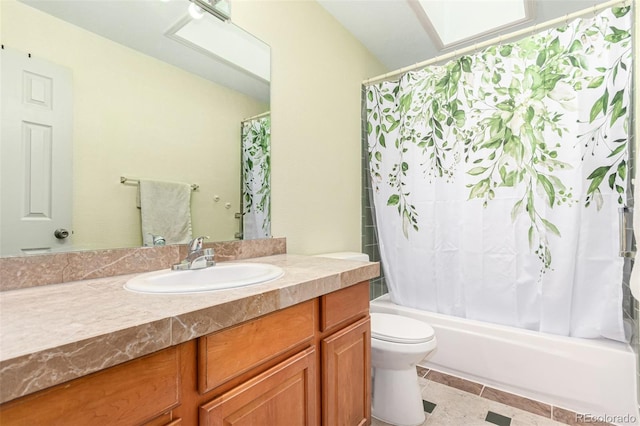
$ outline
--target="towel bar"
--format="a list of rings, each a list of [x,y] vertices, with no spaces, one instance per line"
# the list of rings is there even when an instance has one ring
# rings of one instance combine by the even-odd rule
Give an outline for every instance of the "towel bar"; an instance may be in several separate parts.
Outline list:
[[[122,176],[120,178],[120,183],[125,184],[129,183],[132,184],[138,185],[140,183],[140,179],[129,178]],[[190,185],[192,190],[195,191],[199,189],[199,185],[197,184],[192,184]]]

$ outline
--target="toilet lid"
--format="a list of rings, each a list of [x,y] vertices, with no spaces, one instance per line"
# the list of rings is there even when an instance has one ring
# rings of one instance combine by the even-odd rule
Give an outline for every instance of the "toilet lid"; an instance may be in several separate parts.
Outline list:
[[[371,334],[373,338],[390,342],[401,343],[422,343],[434,339],[434,331],[432,327],[426,323],[415,319],[399,315],[382,313],[371,313]]]

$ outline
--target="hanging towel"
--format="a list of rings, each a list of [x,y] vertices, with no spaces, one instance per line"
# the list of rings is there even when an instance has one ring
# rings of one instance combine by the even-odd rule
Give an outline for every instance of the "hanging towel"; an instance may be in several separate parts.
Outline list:
[[[141,225],[143,242],[149,241],[149,235],[164,237],[166,244],[173,244],[188,243],[192,238],[191,214],[190,209],[191,188],[190,184],[147,180],[141,179],[139,183],[139,194],[141,214]]]

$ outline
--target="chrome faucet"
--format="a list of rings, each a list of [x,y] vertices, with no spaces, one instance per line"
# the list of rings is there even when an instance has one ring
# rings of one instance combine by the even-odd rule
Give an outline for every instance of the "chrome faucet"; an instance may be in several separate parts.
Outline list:
[[[206,236],[203,236],[192,239],[188,245],[189,252],[186,258],[179,263],[172,265],[172,270],[191,270],[207,268],[215,265],[214,254],[214,250],[211,248],[202,249],[204,239],[210,238]]]

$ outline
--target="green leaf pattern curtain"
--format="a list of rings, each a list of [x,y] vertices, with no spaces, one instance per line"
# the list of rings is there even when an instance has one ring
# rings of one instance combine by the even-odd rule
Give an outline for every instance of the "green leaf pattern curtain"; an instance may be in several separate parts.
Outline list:
[[[562,335],[625,340],[621,306],[623,259],[619,257],[618,210],[626,201],[632,58],[631,14],[629,7],[614,7],[595,15],[509,43],[493,46],[440,65],[405,74],[397,81],[369,86],[366,91],[366,121],[371,175],[381,255],[392,299],[405,306]]]
[[[243,239],[271,238],[270,179],[270,115],[262,117],[248,120],[242,122],[241,132],[242,148],[242,191]]]

